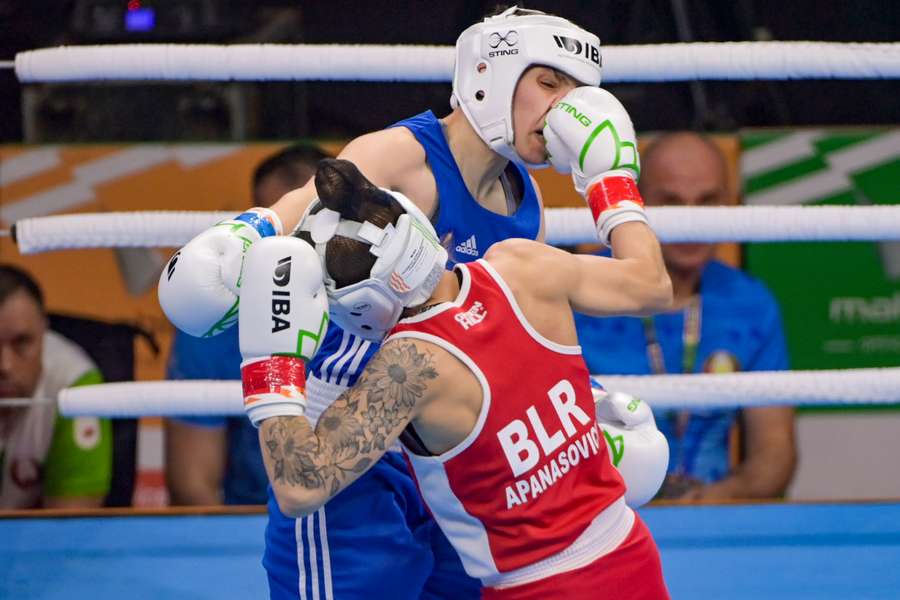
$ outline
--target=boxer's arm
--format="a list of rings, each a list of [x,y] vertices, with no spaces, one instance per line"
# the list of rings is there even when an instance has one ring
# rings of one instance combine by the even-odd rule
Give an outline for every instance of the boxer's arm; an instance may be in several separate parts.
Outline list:
[[[655,235],[646,224],[639,222],[627,222],[616,227],[611,234],[611,244],[615,258],[587,255],[573,255],[569,275],[569,294],[570,302],[575,310],[594,316],[615,315],[639,315],[650,314],[668,309],[672,301],[672,285],[664,264],[660,247]]]
[[[428,215],[433,214],[434,206],[423,206],[420,199],[424,194],[418,194],[410,189],[420,185],[421,167],[425,164],[424,151],[409,131],[404,128],[393,128],[363,135],[349,142],[339,154],[338,158],[349,160],[355,164],[366,177],[376,185],[404,193]],[[283,223],[285,232],[291,232],[297,224],[309,205],[317,196],[313,178],[303,186],[286,194],[271,207],[278,215]]]
[[[295,517],[311,513],[359,477],[379,460],[421,408],[437,394],[438,371],[434,356],[425,343],[407,339],[395,339],[384,344],[368,364],[356,385],[342,394],[319,418],[314,430],[306,416],[280,416],[263,420],[260,427],[260,441],[270,481],[282,512]]]
[[[665,268],[659,243],[648,225],[636,181],[640,170],[634,129],[626,110],[612,94],[600,88],[580,87],[571,91],[548,115],[544,131],[551,162],[561,172],[571,171],[576,190],[584,196],[591,211],[601,241],[612,248],[614,259],[579,257],[567,262],[561,275],[574,309],[593,315],[628,314],[635,315],[648,314],[668,308],[671,302],[671,284]]]
[[[305,212],[309,205],[317,196],[313,177],[306,184],[299,188],[293,190],[284,195],[270,207],[279,217],[284,227],[285,233],[292,232]]]
[[[663,264],[659,247],[651,230],[643,223],[623,223],[613,232],[613,243],[621,258],[615,259],[597,256],[574,255],[557,248],[529,240],[515,239],[497,242],[484,257],[490,262],[505,260],[504,273],[514,268],[527,283],[529,293],[546,298],[565,298],[574,310],[592,315],[646,314],[666,310],[672,302],[671,283]]]
[[[235,323],[239,306],[238,300],[248,248],[260,239],[292,231],[316,195],[314,179],[285,195],[270,209],[256,208],[204,231],[173,255],[161,273],[158,288],[160,305],[170,321],[183,331],[198,337],[209,337],[220,333]],[[435,182],[426,164],[424,150],[408,129],[394,128],[365,135],[349,143],[340,156],[354,162],[369,179],[378,185],[402,192],[412,199],[428,215],[434,214],[436,199]]]

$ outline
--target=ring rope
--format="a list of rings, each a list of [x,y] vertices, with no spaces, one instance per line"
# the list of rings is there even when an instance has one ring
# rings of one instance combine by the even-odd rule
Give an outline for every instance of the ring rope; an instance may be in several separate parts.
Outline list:
[[[900,402],[900,368],[870,368],[862,369],[752,372],[725,374],[656,375],[634,376],[594,375],[608,391],[624,391],[639,397],[655,408],[706,408],[743,406],[861,404],[890,404]],[[242,387],[240,381],[195,380],[113,383],[74,387],[62,390],[58,398],[60,411],[66,416],[91,416],[132,417],[152,415],[178,416],[243,415]]]
[[[745,206],[723,207],[651,207],[647,209],[648,218],[661,242],[706,242],[851,241],[900,240],[900,206]],[[26,218],[15,223],[15,235],[19,251],[25,255],[60,249],[127,247],[175,247],[183,245],[198,234],[219,221],[233,217],[235,213],[191,211],[146,211],[138,212],[88,213]],[[598,242],[598,237],[589,210],[585,208],[546,209],[547,243],[562,245]]]
[[[71,249],[129,247],[175,247],[182,246],[195,236],[218,222],[235,217],[236,212],[176,211],[137,211],[133,212],[90,213],[58,215],[22,219],[16,222],[13,231],[19,251],[24,255],[54,250]]]
[[[660,241],[665,243],[698,242],[864,241],[883,240],[900,240],[900,206],[881,205],[877,206],[790,206],[650,207],[646,209],[648,219]],[[558,208],[546,210],[547,242],[556,245],[571,245],[598,241],[595,225],[588,208]]]
[[[455,49],[451,46],[402,45],[270,44],[199,45],[183,44],[125,44],[121,45],[67,46],[32,50],[18,53],[15,58],[15,72],[22,83],[106,80],[178,80],[267,81],[330,80],[443,82],[451,80]],[[900,43],[841,43],[807,41],[803,42],[750,42],[690,43],[606,46],[603,50],[603,77],[605,82],[784,79],[884,79],[900,77]]]

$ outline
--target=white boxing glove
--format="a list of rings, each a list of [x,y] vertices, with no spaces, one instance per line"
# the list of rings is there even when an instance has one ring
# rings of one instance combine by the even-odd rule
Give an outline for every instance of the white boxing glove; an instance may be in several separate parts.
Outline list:
[[[282,234],[282,226],[277,214],[267,208],[255,208],[231,220],[224,221],[199,234],[172,256],[161,274],[158,287],[158,298],[163,311],[172,323],[181,330],[196,337],[211,337],[223,332],[237,321],[239,292],[246,251],[255,242],[264,237]]]
[[[550,111],[543,131],[550,162],[556,170],[562,173],[571,172],[576,190],[586,198],[595,220],[601,241],[608,245],[611,230],[624,222],[637,221],[647,223],[642,200],[636,184],[640,171],[635,132],[627,111],[612,94],[601,88],[584,86],[573,89]]]
[[[328,303],[319,255],[307,242],[291,236],[275,236],[258,241],[247,251],[240,297],[239,320],[240,349],[243,359],[241,366],[245,411],[253,424],[257,427],[262,420],[276,416],[304,414],[306,405],[305,390],[305,364],[315,355],[324,339],[329,320]]]
[[[650,407],[639,399],[625,393],[594,390],[596,414],[608,446],[612,462],[622,476],[626,486],[625,501],[631,508],[637,508],[652,499],[658,492],[666,475],[669,458],[668,444],[663,434],[658,431]]]

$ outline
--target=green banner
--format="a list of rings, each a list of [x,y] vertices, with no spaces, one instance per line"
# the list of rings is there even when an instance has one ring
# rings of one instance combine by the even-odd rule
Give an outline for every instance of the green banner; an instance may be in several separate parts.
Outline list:
[[[900,242],[830,243],[788,243],[748,244],[745,252],[746,270],[766,282],[780,302],[793,369],[823,369],[900,366]],[[829,129],[778,131],[746,131],[741,134],[742,151],[741,162],[745,205],[857,205],[900,204],[900,129],[869,129]]]

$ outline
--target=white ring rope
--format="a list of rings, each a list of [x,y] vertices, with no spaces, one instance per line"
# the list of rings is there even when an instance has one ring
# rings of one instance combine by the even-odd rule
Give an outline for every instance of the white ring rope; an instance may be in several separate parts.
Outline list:
[[[269,44],[207,45],[136,44],[124,45],[75,46],[39,49],[18,53],[15,58],[15,72],[22,83],[105,80],[224,80],[245,81],[322,80],[397,81],[450,81],[453,69],[454,49],[450,46],[382,45],[291,45]],[[900,43],[839,43],[811,42],[750,42],[694,43],[612,46],[603,47],[603,78],[605,82],[781,79],[886,79],[900,77]]]
[[[65,416],[95,416],[132,417],[162,415],[174,416],[233,415],[244,414],[241,381],[192,380],[186,381],[122,382],[73,387],[61,390],[58,397],[60,412]]]
[[[198,234],[218,222],[237,216],[235,212],[171,211],[138,211],[132,212],[92,213],[47,216],[22,219],[15,223],[15,236],[19,252],[26,255],[52,250],[69,249],[129,247],[176,247],[181,246]]]
[[[740,373],[645,376],[622,376],[600,375],[593,376],[609,391],[625,391],[641,398],[655,408],[697,408],[782,405],[879,404],[900,402],[900,368],[753,372]],[[132,417],[152,415],[184,416],[195,415],[243,415],[242,389],[239,381],[200,380],[114,383],[63,389],[58,396],[60,410],[64,416],[93,416]]]
[[[900,240],[900,206],[881,205],[877,206],[791,206],[647,207],[648,220],[662,243],[690,242],[860,241]],[[546,210],[546,234],[548,243],[559,245],[571,245],[598,241],[593,220],[587,208],[558,208]]]
[[[900,206],[737,206],[733,207],[651,207],[646,210],[651,224],[662,242],[704,242],[851,241],[900,240]],[[178,247],[218,221],[234,217],[234,213],[189,211],[148,211],[148,212],[77,214],[29,218],[17,221],[15,232],[19,250],[23,255],[61,249],[125,247]],[[588,208],[559,208],[546,210],[548,243],[562,245],[597,242],[597,235]]]
[[[655,408],[717,408],[737,406],[765,406],[780,405],[793,406],[814,405],[883,404],[900,402],[900,367],[830,370],[744,372],[740,373],[638,376],[613,376],[595,375],[596,379],[609,390],[627,392],[644,400]]]

